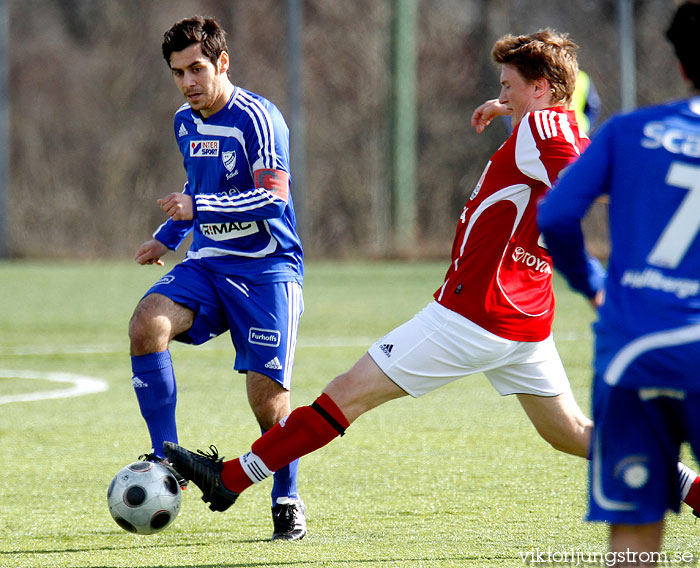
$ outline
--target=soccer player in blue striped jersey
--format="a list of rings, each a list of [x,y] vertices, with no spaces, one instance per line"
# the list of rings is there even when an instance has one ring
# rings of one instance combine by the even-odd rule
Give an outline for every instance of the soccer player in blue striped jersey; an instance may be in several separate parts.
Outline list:
[[[594,429],[591,445],[589,520],[610,522],[610,548],[621,565],[646,565],[660,549],[666,510],[679,510],[679,493],[698,492],[698,483],[677,482],[676,464],[681,443],[688,442],[697,457],[700,451],[700,379],[697,368],[700,357],[700,138],[700,57],[697,44],[700,33],[700,1],[690,0],[679,6],[667,33],[686,76],[694,86],[692,96],[614,117],[601,129],[587,149],[540,205],[538,221],[554,263],[564,274],[572,287],[587,296],[597,308],[593,398]],[[585,252],[580,222],[591,203],[600,196],[608,196],[611,251],[605,279]]]
[[[248,401],[263,432],[290,413],[290,386],[298,324],[302,311],[303,255],[290,190],[289,133],[282,114],[271,102],[232,83],[228,77],[229,57],[224,31],[214,19],[197,17],[180,21],[165,33],[162,50],[175,82],[186,101],[175,114],[174,130],[188,178],[182,192],[171,193],[157,201],[168,218],[135,254],[138,264],[163,264],[161,257],[169,250],[175,250],[190,232],[193,240],[185,259],[154,284],[136,307],[130,326],[133,385],[151,438],[152,452],[143,458],[164,463],[163,441],[178,442],[175,414],[177,392],[169,346],[171,340],[200,344],[229,330],[236,353],[234,368],[245,375]],[[297,492],[297,462],[277,473],[272,491],[274,528],[273,539],[297,540],[306,534],[304,506]]]

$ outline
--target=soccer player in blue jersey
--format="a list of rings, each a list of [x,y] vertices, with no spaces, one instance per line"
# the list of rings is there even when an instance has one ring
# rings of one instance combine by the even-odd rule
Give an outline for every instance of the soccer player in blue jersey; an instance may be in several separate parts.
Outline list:
[[[679,510],[679,492],[697,491],[697,486],[677,481],[676,464],[681,443],[688,441],[697,457],[700,451],[700,376],[697,369],[700,356],[700,131],[700,0],[691,0],[678,6],[667,35],[694,90],[691,97],[613,117],[539,207],[539,223],[555,265],[563,272],[571,285],[599,307],[596,331],[593,398],[594,429],[591,448],[589,520],[610,522],[610,549],[619,565],[648,565],[660,549],[666,510]],[[611,253],[605,278],[585,252],[580,222],[592,201],[609,196]]]
[[[290,192],[289,133],[281,112],[268,100],[232,84],[227,74],[230,60],[224,31],[214,19],[196,17],[178,22],[164,34],[162,53],[186,102],[175,112],[174,131],[183,159],[187,177],[183,192],[168,194],[157,202],[169,218],[137,251],[135,261],[140,264],[160,264],[167,251],[176,249],[190,232],[194,236],[186,259],[157,281],[137,305],[129,326],[134,389],[150,434],[153,451],[144,458],[164,463],[163,441],[178,441],[175,413],[177,390],[168,344],[173,340],[199,345],[229,330],[236,353],[234,368],[245,375],[248,400],[262,431],[268,430],[291,411],[289,393],[298,324],[302,311],[303,255]],[[276,473],[272,493],[274,530],[273,539],[297,540],[306,534],[305,510],[297,491],[297,461]],[[181,485],[188,483],[180,476]]]

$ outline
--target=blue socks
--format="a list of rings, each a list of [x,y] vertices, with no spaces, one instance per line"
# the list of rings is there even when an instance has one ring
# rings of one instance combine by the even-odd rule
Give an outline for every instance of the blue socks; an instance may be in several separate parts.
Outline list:
[[[162,352],[131,357],[133,375],[132,382],[142,415],[146,422],[150,434],[153,451],[157,457],[164,458],[163,441],[178,442],[175,412],[177,397],[176,384],[170,352],[167,350]],[[271,496],[273,506],[277,503],[277,499],[283,497],[298,499],[297,480],[299,459],[297,459],[275,472]]]
[[[287,497],[291,499],[298,499],[297,481],[299,460],[298,458],[285,466],[277,470],[273,475],[273,485],[271,495],[273,508],[277,503],[277,499],[281,497]],[[261,429],[262,434],[265,434],[266,430]]]
[[[175,379],[170,352],[167,350],[163,352],[131,357],[133,374],[132,383],[135,391],[142,415],[146,422],[150,434],[153,451],[157,457],[164,458],[163,447],[163,441],[178,442],[175,412],[177,392]]]

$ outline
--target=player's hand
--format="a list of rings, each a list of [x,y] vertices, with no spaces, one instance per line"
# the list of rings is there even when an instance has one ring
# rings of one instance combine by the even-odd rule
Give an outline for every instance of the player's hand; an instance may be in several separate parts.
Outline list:
[[[605,291],[606,290],[602,289],[597,292],[595,296],[589,300],[591,304],[596,311],[603,305],[605,297]]]
[[[152,239],[142,244],[137,251],[135,257],[136,262],[141,265],[146,265],[155,264],[159,266],[164,266],[164,262],[160,259],[168,250],[167,246],[155,239]]]
[[[481,104],[473,113],[471,119],[471,126],[474,127],[477,133],[482,133],[495,117],[508,115],[510,114],[510,110],[499,102],[498,99],[491,99]]]
[[[157,202],[165,213],[174,221],[187,220],[193,220],[193,206],[192,199],[189,195],[182,193],[172,193],[167,196],[157,200]]]

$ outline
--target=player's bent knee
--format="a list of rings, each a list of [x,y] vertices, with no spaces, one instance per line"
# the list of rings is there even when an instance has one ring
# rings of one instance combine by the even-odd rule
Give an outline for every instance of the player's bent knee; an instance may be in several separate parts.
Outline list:
[[[129,336],[132,355],[139,355],[162,351],[167,349],[171,334],[172,327],[167,317],[163,316],[154,316],[136,310],[129,323]]]
[[[194,320],[194,312],[184,306],[177,304],[163,295],[154,293],[148,295],[141,300],[135,309],[129,324],[129,335],[133,354],[142,354],[165,350],[172,338],[190,328]]]
[[[590,443],[590,433],[583,427],[573,427],[573,428],[554,431],[550,430],[538,429],[540,436],[556,450],[561,452],[580,457],[587,457]]]
[[[132,346],[141,344],[145,342],[150,342],[153,337],[161,334],[163,325],[162,324],[158,324],[156,319],[139,312],[135,312],[129,323],[129,336]]]
[[[554,449],[561,452],[566,453],[575,454],[574,448],[569,441],[554,436],[542,435],[543,439]]]

